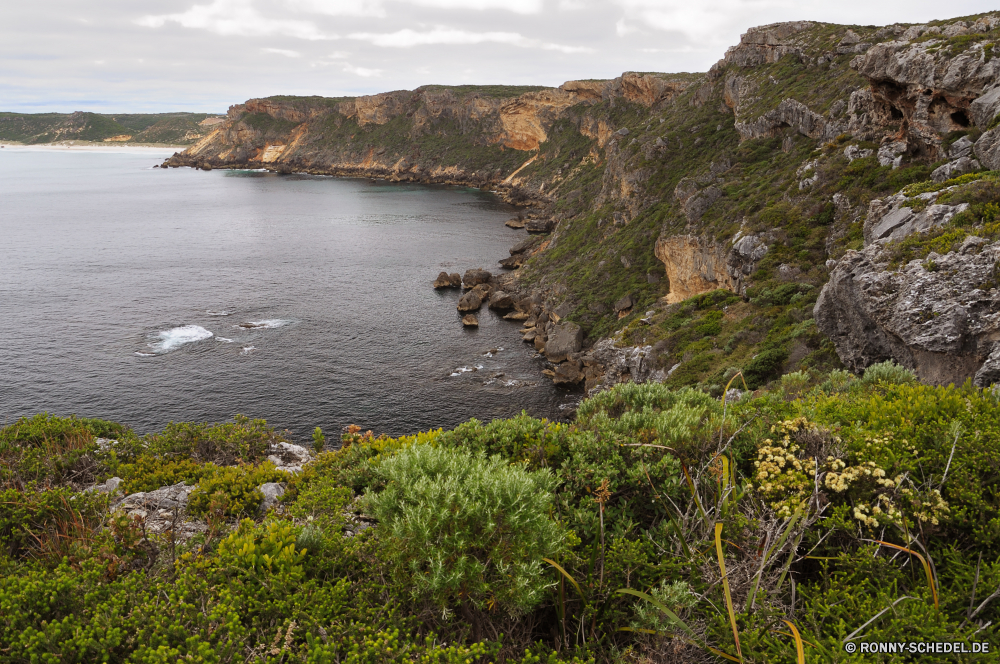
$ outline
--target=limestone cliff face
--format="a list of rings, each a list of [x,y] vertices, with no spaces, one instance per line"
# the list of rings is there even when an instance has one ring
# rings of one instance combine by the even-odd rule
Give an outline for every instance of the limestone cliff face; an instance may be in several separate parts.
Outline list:
[[[717,244],[704,241],[693,235],[662,237],[655,244],[655,255],[664,263],[671,290],[666,297],[668,303],[676,303],[698,294],[722,288],[737,291],[736,283],[729,274],[727,266],[728,251]]]
[[[225,122],[199,143],[169,160],[172,165],[223,167],[267,167],[275,170],[368,176],[429,182],[449,182],[496,188],[503,194],[517,193],[516,201],[546,202],[545,190],[560,178],[528,178],[520,173],[532,158],[531,154],[545,144],[555,123],[568,119],[576,131],[593,142],[592,159],[600,162],[605,156],[600,153],[616,129],[603,117],[593,117],[586,111],[591,105],[620,99],[651,108],[668,103],[688,86],[693,77],[627,73],[614,80],[569,82],[560,87],[529,91],[514,96],[486,89],[470,93],[460,89],[433,87],[336,100],[317,98],[287,98],[253,99],[230,108]],[[472,152],[489,150],[514,151],[486,164]],[[434,154],[427,154],[427,140],[444,138],[453,143]]]

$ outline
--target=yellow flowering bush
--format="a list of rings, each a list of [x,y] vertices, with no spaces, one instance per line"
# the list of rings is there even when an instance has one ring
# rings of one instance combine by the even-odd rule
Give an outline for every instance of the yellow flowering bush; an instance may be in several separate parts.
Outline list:
[[[794,438],[797,433],[814,427],[803,417],[790,420],[784,420],[770,428],[774,438],[765,439],[757,451],[757,459],[754,463],[755,470],[754,475],[759,493],[763,495],[778,516],[787,518],[799,509],[804,509],[807,501],[814,489],[814,480],[817,468],[815,459],[811,457],[804,459],[799,458],[801,448]]]

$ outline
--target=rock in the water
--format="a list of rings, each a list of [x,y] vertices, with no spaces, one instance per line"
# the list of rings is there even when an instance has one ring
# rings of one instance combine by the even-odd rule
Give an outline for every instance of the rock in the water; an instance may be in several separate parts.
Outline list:
[[[974,148],[975,153],[980,163],[987,168],[991,170],[1000,170],[1000,126],[984,133],[976,142]]]
[[[498,263],[502,268],[509,269],[515,269],[520,268],[524,263],[527,257],[523,254],[516,254],[507,258],[501,259]]]
[[[270,461],[280,470],[292,473],[301,472],[303,466],[312,459],[312,455],[306,448],[301,446],[283,442],[280,442],[271,446],[271,455],[266,459]]]
[[[991,361],[997,350],[996,339],[1000,338],[1000,290],[987,287],[995,278],[995,266],[1000,258],[1000,242],[988,244],[982,238],[967,238],[959,251],[941,255],[932,252],[926,261],[914,260],[898,271],[887,270],[886,248],[879,242],[859,251],[849,251],[838,261],[813,310],[818,328],[831,339],[843,363],[858,374],[872,364],[891,359],[915,372],[922,381],[936,384],[961,383],[972,376],[980,386],[995,380],[995,370]]]
[[[515,229],[519,229],[524,228],[525,224],[525,220],[523,218],[519,218],[515,217],[505,222],[505,226]]]
[[[271,482],[262,484],[258,488],[264,496],[264,498],[260,506],[260,512],[267,512],[278,504],[279,499],[285,494],[285,484]]]
[[[552,381],[557,385],[564,384],[576,384],[580,382],[584,379],[584,374],[580,371],[581,367],[579,363],[575,361],[567,361],[557,365],[555,369],[555,374]]]
[[[492,277],[491,273],[481,268],[466,270],[462,279],[464,288],[470,289],[480,284],[487,284],[491,281]]]
[[[583,330],[578,324],[566,321],[558,323],[554,326],[545,343],[545,354],[547,359],[552,362],[562,362],[569,355],[580,351],[583,338]]]
[[[461,320],[463,325],[467,327],[479,327],[479,322],[477,316],[471,313],[463,316]]]
[[[459,288],[462,284],[461,276],[457,273],[449,274],[443,271],[441,271],[432,286],[436,289],[451,288]]]
[[[514,308],[514,301],[512,296],[502,291],[496,291],[490,295],[489,302],[489,308],[499,310],[508,310]]]
[[[530,317],[530,313],[521,311],[515,311],[505,315],[504,318],[505,320],[518,321],[522,321],[526,320]]]
[[[457,309],[462,312],[471,311],[476,311],[482,306],[482,298],[480,292],[476,290],[471,290],[462,295],[458,302]]]
[[[631,309],[634,303],[631,294],[626,294],[615,303],[614,308],[616,312],[619,312]]]
[[[977,170],[981,167],[977,160],[963,156],[940,166],[931,173],[931,179],[936,182],[940,183],[965,173]]]

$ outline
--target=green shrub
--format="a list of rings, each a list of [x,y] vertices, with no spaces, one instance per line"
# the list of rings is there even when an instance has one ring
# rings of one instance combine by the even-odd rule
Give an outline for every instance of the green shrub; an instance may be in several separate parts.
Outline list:
[[[399,583],[417,598],[429,600],[439,607],[458,607],[467,601],[483,611],[498,607],[515,616],[538,605],[551,582],[543,576],[542,557],[556,555],[563,546],[564,534],[549,514],[557,481],[547,469],[529,472],[498,457],[487,457],[457,450],[415,444],[380,462],[377,469],[387,483],[383,491],[366,493],[365,502],[372,515],[378,518]]]
[[[189,484],[195,484],[201,480],[214,474],[218,469],[213,463],[199,463],[188,458],[166,459],[151,456],[147,454],[138,458],[134,463],[121,465],[118,470],[120,476],[123,480],[120,490],[126,495],[138,492],[146,492],[173,485],[183,481]]]
[[[275,431],[262,419],[252,419],[243,415],[236,415],[232,423],[213,424],[203,423],[170,423],[161,433],[148,435],[144,439],[148,453],[159,456],[187,456],[203,462],[211,462],[221,465],[231,465],[235,463],[253,463],[265,458],[269,452],[270,446],[279,442],[289,442],[285,437]]]
[[[772,347],[762,351],[747,364],[744,369],[744,376],[750,389],[757,389],[778,375],[788,355],[788,351],[783,348]]]
[[[52,556],[71,553],[74,544],[86,545],[102,518],[107,501],[105,496],[98,494],[77,494],[67,487],[45,489],[32,484],[21,490],[10,488],[0,492],[0,550],[10,557],[17,558],[32,555]]]
[[[232,467],[223,467],[204,477],[188,498],[188,512],[195,515],[204,515],[217,510],[229,517],[235,517],[256,514],[263,500],[263,496],[258,487],[263,483],[288,481],[290,477],[289,473],[277,470],[269,461],[257,466],[243,465]]]
[[[862,382],[866,384],[886,383],[891,384],[906,384],[915,383],[917,379],[916,375],[910,370],[898,365],[892,360],[888,360],[883,362],[874,364],[870,366],[866,369],[862,378]]]

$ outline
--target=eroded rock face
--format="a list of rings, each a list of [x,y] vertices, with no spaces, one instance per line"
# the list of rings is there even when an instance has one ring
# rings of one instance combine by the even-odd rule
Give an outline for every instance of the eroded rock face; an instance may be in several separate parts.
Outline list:
[[[753,120],[745,122],[736,122],[735,127],[740,136],[741,141],[777,135],[784,127],[791,127],[801,134],[814,139],[830,140],[845,130],[846,126],[812,111],[805,104],[793,99],[785,99],[776,108]]]
[[[1000,374],[1000,293],[996,288],[995,266],[1000,258],[1000,242],[989,244],[980,238],[969,237],[960,250],[943,256],[933,253],[924,261],[912,261],[898,271],[889,270],[884,244],[876,243],[859,252],[851,250],[837,263],[813,310],[818,328],[832,340],[841,359],[848,368],[859,373],[872,364],[891,359],[915,371],[921,381],[934,384],[960,384],[971,377],[979,387],[996,382]]]
[[[724,247],[715,243],[709,243],[694,235],[660,237],[655,246],[655,255],[664,263],[671,290],[666,297],[668,303],[675,303],[701,293],[722,288],[736,290],[737,285],[730,275],[727,268],[728,252]]]
[[[739,232],[734,236],[730,249],[719,243],[692,235],[660,236],[655,246],[655,255],[664,263],[671,290],[666,297],[667,303],[672,304],[702,293],[723,288],[743,296],[748,286],[747,279],[754,271],[758,262],[764,257],[769,249],[765,235],[751,234],[745,235]]]
[[[868,120],[880,127],[905,127],[909,136],[915,138],[932,157],[939,156],[940,136],[952,131],[966,129],[973,123],[979,125],[997,106],[990,89],[1000,77],[1000,62],[995,58],[986,60],[980,47],[967,50],[953,57],[949,56],[936,40],[909,43],[912,33],[926,34],[935,29],[914,25],[896,40],[877,44],[851,62],[851,66],[870,81],[872,98]]]
[[[756,66],[762,64],[776,62],[789,53],[799,52],[797,48],[787,43],[788,38],[797,33],[812,27],[813,23],[806,21],[794,21],[767,25],[750,28],[742,36],[739,44],[728,49],[724,58],[725,62],[744,67]]]
[[[469,312],[476,311],[482,306],[482,297],[479,291],[474,289],[463,294],[457,305],[458,312]]]

